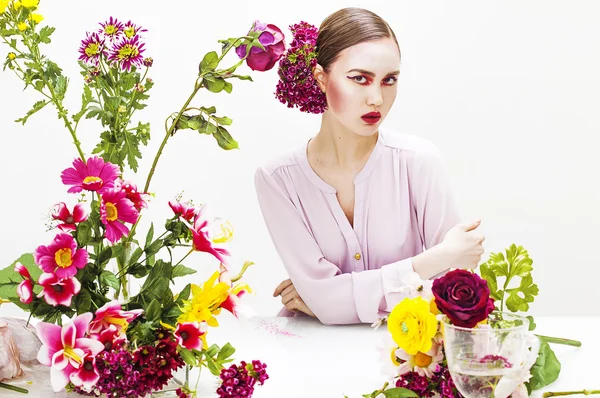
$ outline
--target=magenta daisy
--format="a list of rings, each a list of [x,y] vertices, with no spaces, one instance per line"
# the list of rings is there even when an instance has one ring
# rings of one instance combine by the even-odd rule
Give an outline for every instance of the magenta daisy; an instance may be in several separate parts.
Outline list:
[[[142,27],[135,24],[131,21],[128,21],[128,22],[124,24],[124,30],[123,28],[124,33],[127,38],[131,38],[136,35],[137,35],[141,32],[147,32],[147,29],[142,28]]]
[[[84,61],[82,62],[98,65],[100,58],[102,55],[106,56],[104,45],[104,41],[101,39],[97,33],[87,33],[86,37],[81,43],[79,50],[80,55],[79,60]]]
[[[124,223],[129,223],[133,224],[137,221],[139,214],[135,207],[133,202],[126,197],[127,193],[123,190],[115,190],[105,191],[102,195],[102,202],[100,208],[101,221],[106,226],[106,238],[113,243],[120,239],[124,235],[129,235],[129,229]]]
[[[114,41],[119,38],[122,34],[124,30],[124,25],[115,18],[111,16],[108,21],[100,24],[102,27],[98,32],[105,38]]]
[[[119,167],[109,162],[105,162],[102,158],[96,156],[88,159],[86,164],[79,157],[73,161],[73,167],[66,169],[61,173],[61,177],[63,184],[73,186],[67,191],[70,193],[77,193],[83,190],[95,191],[102,193],[107,190],[113,188],[116,179],[119,175]]]
[[[72,277],[64,279],[59,279],[56,274],[50,273],[44,273],[39,276],[38,283],[43,288],[38,297],[43,297],[47,304],[54,306],[62,305],[67,307],[71,306],[73,296],[79,293],[81,285],[77,278]]]
[[[84,268],[88,261],[88,252],[84,249],[78,249],[77,244],[73,237],[69,234],[65,233],[58,233],[55,237],[50,245],[46,246],[42,245],[37,248],[34,253],[34,257],[35,261],[44,272],[56,274],[59,279],[69,278],[77,274],[78,269]]]
[[[61,202],[54,206],[54,211],[52,215],[52,219],[62,221],[62,223],[57,226],[62,232],[67,232],[76,230],[76,223],[84,222],[87,218],[87,213],[84,207],[83,203],[77,203],[74,207],[73,212],[71,213],[64,202]]]
[[[123,38],[119,43],[114,46],[109,55],[109,61],[117,63],[124,70],[129,71],[132,66],[138,66],[142,65],[144,59],[142,55],[145,50],[144,45],[140,40],[138,35],[131,38]]]

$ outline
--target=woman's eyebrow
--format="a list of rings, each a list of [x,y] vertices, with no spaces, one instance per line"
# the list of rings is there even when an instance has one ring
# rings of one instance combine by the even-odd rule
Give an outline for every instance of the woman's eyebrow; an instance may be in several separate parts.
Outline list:
[[[346,73],[355,72],[361,73],[372,77],[374,77],[377,75],[373,72],[362,69],[352,69]],[[397,75],[401,72],[398,70],[386,74],[389,75]]]

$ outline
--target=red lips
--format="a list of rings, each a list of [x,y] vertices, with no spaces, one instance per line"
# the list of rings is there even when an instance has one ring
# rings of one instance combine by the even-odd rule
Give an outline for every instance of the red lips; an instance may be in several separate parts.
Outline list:
[[[381,116],[380,112],[371,112],[366,114],[361,117],[366,123],[373,124],[377,123],[381,118]]]

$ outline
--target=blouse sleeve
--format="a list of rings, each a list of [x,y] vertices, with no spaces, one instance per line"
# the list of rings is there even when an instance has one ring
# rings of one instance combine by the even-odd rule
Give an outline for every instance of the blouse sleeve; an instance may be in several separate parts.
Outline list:
[[[255,174],[255,183],[258,200],[269,234],[294,286],[305,303],[322,323],[330,325],[335,324],[372,323],[380,317],[382,312],[389,312],[403,297],[399,293],[404,275],[413,270],[411,257],[385,265],[379,269],[348,273],[342,273],[339,267],[326,259],[312,235],[305,225],[299,212],[273,175],[260,167]],[[444,182],[441,177],[418,178],[419,186],[415,195],[424,197],[419,199],[424,203],[417,203],[420,227],[424,234],[426,248],[442,240],[446,229],[454,222],[455,214],[449,197],[439,195],[446,187],[436,185]],[[416,172],[426,174],[431,173],[435,166],[422,165]]]

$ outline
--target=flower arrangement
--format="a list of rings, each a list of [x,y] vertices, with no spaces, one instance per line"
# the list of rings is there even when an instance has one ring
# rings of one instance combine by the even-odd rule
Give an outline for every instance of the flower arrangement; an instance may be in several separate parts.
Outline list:
[[[480,275],[472,271],[456,269],[433,281],[422,281],[415,272],[405,276],[404,299],[395,306],[389,315],[374,324],[376,328],[387,322],[388,333],[381,352],[384,364],[383,371],[391,379],[380,389],[363,396],[368,397],[428,397],[439,396],[444,398],[463,397],[456,384],[460,381],[465,389],[471,389],[481,394],[472,396],[526,397],[533,391],[547,386],[558,378],[561,364],[548,343],[582,346],[578,341],[539,335],[534,335],[539,341],[539,352],[530,366],[503,378],[498,376],[487,377],[482,383],[482,378],[465,378],[457,373],[454,377],[449,366],[448,338],[460,339],[460,347],[470,347],[475,352],[482,347],[489,349],[488,340],[484,344],[477,340],[477,330],[488,336],[496,331],[507,341],[508,329],[528,326],[526,330],[533,331],[536,326],[532,316],[517,316],[519,312],[526,313],[539,290],[531,275],[533,262],[525,248],[513,244],[502,253],[492,253],[488,261],[479,267]],[[514,366],[505,356],[490,354],[477,359],[476,369],[510,368]],[[450,330],[458,330],[464,334],[455,338]],[[569,394],[564,393],[551,393],[547,396]],[[515,314],[514,320],[509,314]]]
[[[220,396],[230,396],[232,383],[242,385],[250,395],[257,380],[261,385],[268,377],[261,361],[225,368],[232,361],[235,350],[230,344],[220,346],[208,344],[209,329],[218,326],[217,318],[223,309],[238,317],[243,311],[242,296],[251,289],[239,281],[252,262],[246,261],[237,275],[231,277],[231,254],[225,246],[233,237],[232,225],[209,216],[206,205],[198,206],[181,198],[168,202],[174,214],[164,223],[164,231],[155,234],[154,222],[140,238],[139,222],[152,197],[150,184],[166,144],[178,131],[187,129],[213,136],[221,149],[230,150],[239,146],[228,131],[232,119],[217,115],[216,108],[190,105],[202,88],[214,93],[232,93],[232,79],[253,81],[250,76],[235,74],[244,61],[255,71],[267,71],[277,63],[285,48],[283,35],[276,26],[255,22],[247,35],[221,40],[221,52],[211,51],[203,56],[192,92],[179,110],[166,119],[164,136],[141,190],[135,182],[143,147],[150,141],[150,123],[144,122],[132,123],[132,116],[145,107],[154,82],[149,76],[154,60],[148,56],[143,34],[146,30],[135,22],[111,17],[85,36],[78,51],[83,87],[81,108],[72,115],[63,105],[69,81],[58,66],[42,53],[40,46],[50,43],[55,28],[42,25],[43,17],[38,12],[39,0],[0,0],[0,38],[11,48],[3,65],[43,98],[18,122],[25,124],[30,116],[49,105],[54,107],[72,138],[78,156],[61,173],[61,181],[72,198],[55,204],[51,225],[52,239],[39,245],[32,253],[23,254],[10,266],[0,271],[0,296],[4,302],[10,301],[40,320],[35,327],[42,344],[37,359],[49,367],[53,391],[76,391],[81,394],[132,397],[143,396],[164,389],[179,369],[204,366],[221,379]],[[174,279],[193,274],[197,271],[184,265],[185,258],[198,252],[209,253],[219,268],[201,285],[189,283],[179,292],[172,291]],[[101,127],[100,139],[88,157],[78,137],[79,122],[83,119],[96,119]],[[236,64],[222,68],[221,63],[232,48],[238,56]],[[181,397],[196,395],[187,382],[176,391]],[[142,281],[138,292],[129,291],[132,278]],[[180,250],[187,251],[178,261],[172,257]]]

